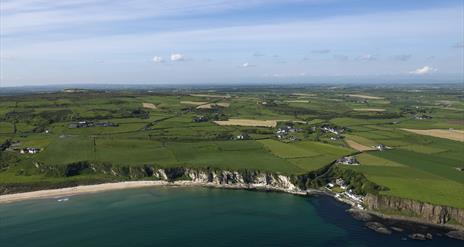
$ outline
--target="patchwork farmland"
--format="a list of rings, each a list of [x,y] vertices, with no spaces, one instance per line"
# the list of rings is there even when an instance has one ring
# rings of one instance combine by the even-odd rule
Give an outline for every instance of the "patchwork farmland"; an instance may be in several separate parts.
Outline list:
[[[45,93],[7,95],[0,98],[0,142],[2,149],[0,159],[0,179],[3,185],[23,187],[48,187],[132,179],[131,172],[149,167],[175,168],[180,167],[259,171],[266,171],[293,176],[298,176],[326,169],[335,161],[346,156],[355,155],[359,165],[336,165],[338,170],[355,172],[383,188],[376,193],[443,205],[464,208],[464,155],[462,141],[464,109],[462,88],[449,89],[424,87],[412,92],[409,88],[385,89],[362,87],[343,88],[309,87],[299,88],[220,88],[213,90],[191,89],[183,91],[170,90],[124,91],[115,90],[105,91],[92,90],[60,91]],[[95,164],[128,172],[126,177],[118,178],[109,173],[99,173],[86,168],[77,174],[65,172],[78,165]],[[307,186],[321,186],[322,180]]]

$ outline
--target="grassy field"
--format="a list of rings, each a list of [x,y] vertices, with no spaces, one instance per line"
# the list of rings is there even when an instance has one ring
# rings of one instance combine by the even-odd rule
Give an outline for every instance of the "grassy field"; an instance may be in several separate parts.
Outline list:
[[[380,193],[464,208],[464,172],[457,169],[464,167],[464,150],[461,142],[436,136],[421,135],[417,133],[443,133],[451,128],[458,131],[464,130],[464,108],[462,88],[423,87],[418,90],[407,88],[386,89],[369,87],[335,88],[315,86],[304,88],[262,88],[202,90],[128,91],[89,91],[81,93],[68,93],[60,92],[10,95],[0,97],[0,145],[10,140],[15,144],[0,154],[0,183],[35,183],[39,182],[56,183],[65,181],[88,182],[109,177],[104,174],[85,174],[70,178],[49,176],[37,167],[65,167],[72,163],[83,161],[106,163],[119,167],[140,167],[147,165],[162,167],[208,167],[236,170],[259,170],[287,174],[304,174],[321,168],[342,157],[356,152],[353,141],[363,153],[357,155],[360,166],[345,167],[362,173],[370,180],[388,189]],[[93,123],[110,123],[114,126],[93,126],[85,128],[74,128],[69,125],[79,121],[89,121]],[[34,147],[42,149],[38,154],[19,154],[19,150],[27,147]],[[378,144],[383,144],[391,148],[382,152],[364,150]],[[339,135],[321,130],[325,124],[344,131]],[[279,137],[276,131],[288,128],[293,130]],[[403,129],[421,130],[415,133]],[[232,123],[231,125],[219,125],[215,123]],[[425,119],[418,119],[423,115],[430,117]],[[196,107],[207,103],[208,107]],[[246,120],[245,124],[236,119]]]

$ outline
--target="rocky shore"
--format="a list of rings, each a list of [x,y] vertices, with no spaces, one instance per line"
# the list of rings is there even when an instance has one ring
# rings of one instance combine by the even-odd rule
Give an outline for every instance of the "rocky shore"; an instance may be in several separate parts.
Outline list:
[[[366,210],[360,210],[352,208],[349,211],[354,218],[365,223],[366,227],[381,234],[391,234],[394,232],[398,232],[402,233],[410,239],[417,240],[432,240],[434,236],[447,236],[455,239],[464,240],[464,228],[454,225],[429,223],[419,219],[411,218],[406,218],[382,214],[377,212]]]

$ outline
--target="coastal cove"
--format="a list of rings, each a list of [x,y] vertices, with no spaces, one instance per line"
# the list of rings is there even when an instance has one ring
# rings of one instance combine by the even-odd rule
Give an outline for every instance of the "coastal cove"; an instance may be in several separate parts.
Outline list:
[[[27,233],[40,231],[44,222],[64,226],[53,218],[64,218],[57,211],[40,211],[41,223],[27,222],[22,225],[15,220],[34,211],[44,203],[74,205],[76,198],[102,197],[97,209],[84,212],[88,222],[67,230],[79,236],[103,216],[116,218],[140,207],[137,195],[143,191],[173,191],[167,197],[180,195],[176,201],[189,205],[190,191],[198,190],[225,189],[219,192],[220,201],[228,201],[229,191],[248,191],[277,192],[313,203],[323,197],[343,208],[339,214],[331,211],[322,218],[336,216],[329,224],[349,232],[353,223],[358,226],[357,231],[363,234],[405,241],[421,240],[432,246],[447,237],[464,240],[464,199],[461,195],[464,188],[461,142],[448,138],[450,133],[460,133],[460,118],[455,114],[446,115],[444,111],[427,111],[419,107],[409,108],[412,99],[405,101],[390,89],[367,91],[361,94],[365,89],[334,89],[330,88],[303,90],[290,88],[274,91],[269,88],[250,91],[246,88],[196,94],[192,92],[118,91],[78,91],[65,89],[61,92],[4,98],[4,116],[0,134],[0,195],[1,223]],[[163,236],[163,229],[151,228],[160,219],[183,236],[197,234],[192,228],[182,232],[183,222],[170,222],[170,218],[180,212],[159,210],[147,197],[147,209],[141,211],[149,220],[135,214],[136,222],[126,219],[97,226],[107,229],[116,224],[130,225],[143,231],[147,228]],[[106,203],[107,195],[123,195],[117,200],[129,206],[121,212],[98,212]],[[236,217],[243,219],[241,224],[248,224],[248,218],[237,215],[224,218],[211,213],[201,220],[213,225],[231,224]],[[251,227],[236,234],[253,233],[251,239],[260,241],[261,234],[271,239],[280,234],[269,228],[262,233]],[[274,226],[278,230],[281,224],[295,224],[306,217],[298,212],[298,220],[286,217],[275,219]],[[449,102],[460,97],[455,91],[431,90],[429,95],[446,95]],[[264,197],[267,208],[257,207],[259,215],[273,215],[266,210],[274,210],[274,199],[268,200]],[[246,245],[226,234],[217,233],[213,230],[202,235],[216,234],[228,239],[225,245]],[[234,213],[237,205],[249,202],[240,200],[221,206]],[[328,233],[321,241],[332,247],[337,236]],[[6,229],[9,244],[16,237],[22,240],[22,234]],[[8,217],[8,208],[30,204],[32,209],[18,207],[14,217]],[[299,231],[310,234],[314,229],[301,222]],[[346,216],[357,222],[340,226],[339,220]],[[317,99],[301,98],[301,91],[318,95]],[[295,236],[297,245],[307,245],[306,234],[301,238]],[[200,211],[214,206],[209,200],[201,203]],[[315,210],[309,220],[319,216],[319,206],[314,204]],[[430,105],[443,98],[428,96]],[[197,206],[184,210],[197,215]],[[419,104],[424,99],[420,94],[413,97]],[[380,102],[352,99],[361,96]],[[286,238],[284,242],[275,241],[277,246],[288,246]],[[272,193],[257,193],[255,200]],[[187,214],[184,221],[199,221]],[[66,208],[64,214],[71,213],[76,209]],[[121,233],[133,234],[131,227]],[[350,240],[343,239],[339,242],[351,244]],[[362,104],[367,111],[357,111]],[[344,102],[333,108],[333,102]],[[36,102],[39,98],[43,103],[38,107]],[[409,97],[409,90],[400,94]],[[145,234],[153,241],[150,231]],[[173,209],[184,206],[174,204]],[[243,227],[237,222],[235,228]],[[292,235],[284,231],[285,237]]]
[[[125,246],[129,245],[146,246],[230,246],[234,245],[247,246],[265,245],[270,246],[392,246],[460,246],[462,241],[451,239],[434,231],[433,240],[421,241],[409,239],[406,232],[394,232],[390,235],[379,234],[367,228],[364,222],[356,220],[346,211],[349,207],[328,196],[316,195],[310,197],[296,196],[284,193],[266,193],[241,190],[229,190],[194,187],[152,186],[149,187],[62,196],[20,201],[0,205],[1,218],[0,231],[0,240],[3,246]],[[249,241],[252,233],[254,241]],[[48,223],[42,224],[45,219]]]

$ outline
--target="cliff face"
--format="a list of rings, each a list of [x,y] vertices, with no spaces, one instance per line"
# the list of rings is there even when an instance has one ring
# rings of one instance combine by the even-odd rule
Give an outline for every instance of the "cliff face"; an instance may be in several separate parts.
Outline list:
[[[380,211],[385,210],[393,210],[423,219],[431,223],[441,224],[448,223],[452,220],[459,223],[459,224],[464,225],[464,209],[460,209],[447,206],[435,205],[428,203],[407,199],[388,196],[373,195],[369,194],[366,197],[364,202],[370,210],[376,210]]]
[[[256,171],[239,171],[217,170],[200,170],[185,168],[169,168],[165,169],[158,169],[154,171],[153,176],[161,180],[173,181],[177,180],[188,181],[194,183],[227,187],[246,188],[255,188],[262,189],[279,190],[294,193],[305,193],[305,191],[300,189],[292,183],[290,177],[282,175]]]
[[[107,180],[89,180],[87,184],[133,180],[157,180],[173,182],[173,185],[200,185],[231,188],[250,189],[277,190],[297,194],[306,194],[305,188],[301,188],[297,185],[298,179],[294,178],[296,182],[292,182],[291,177],[279,174],[267,172],[244,170],[236,171],[205,168],[186,168],[182,167],[166,168],[159,168],[151,166],[135,167],[115,167],[107,165],[96,165],[85,162],[80,162],[71,164],[64,168],[50,167],[41,166],[42,172],[57,177],[65,176],[70,178],[84,174],[104,174]],[[53,189],[80,185],[76,181],[70,180],[64,183],[52,183],[22,184],[18,183],[12,184],[0,184],[0,195],[46,189]]]

